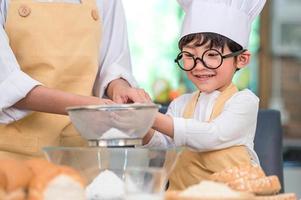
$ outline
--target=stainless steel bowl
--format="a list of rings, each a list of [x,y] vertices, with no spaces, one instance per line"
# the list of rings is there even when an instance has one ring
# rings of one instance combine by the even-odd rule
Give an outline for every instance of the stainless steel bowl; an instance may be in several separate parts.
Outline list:
[[[99,147],[91,148],[62,147],[44,147],[43,150],[48,160],[53,163],[61,165],[66,165],[72,167],[77,170],[86,178],[89,184],[100,172],[106,170],[110,170],[112,171],[121,178],[124,178],[124,174],[126,169],[133,167],[137,167],[142,168],[152,167],[163,168],[168,176],[173,168],[177,159],[179,153],[179,149],[172,148],[168,149],[158,149],[136,148],[103,148]]]
[[[138,104],[123,104],[101,105],[82,106],[76,107],[70,107],[66,109],[74,126],[85,139],[90,140],[108,139],[141,138],[144,136],[152,125],[159,108],[159,105],[153,104]],[[103,138],[106,134],[111,132],[120,133],[116,135],[111,137],[107,137]]]

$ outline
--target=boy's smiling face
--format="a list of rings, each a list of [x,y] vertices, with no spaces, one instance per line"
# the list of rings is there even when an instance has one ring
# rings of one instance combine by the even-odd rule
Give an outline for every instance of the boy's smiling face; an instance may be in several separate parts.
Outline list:
[[[188,77],[201,92],[209,93],[215,90],[223,91],[232,81],[232,79],[236,70],[243,67],[248,63],[250,54],[246,52],[237,57],[237,60],[233,57],[223,59],[221,66],[216,69],[210,69],[205,67],[203,63],[199,60],[197,60],[197,64],[193,70],[186,72]],[[190,53],[194,55],[194,58],[198,57],[201,58],[204,52],[209,49],[209,44],[201,45],[203,46],[196,45],[195,41],[193,41],[188,44],[184,46],[182,50]],[[223,56],[227,54],[232,53],[229,48],[225,45],[224,49],[217,49]],[[241,61],[245,61],[242,64]],[[185,67],[185,61],[184,64]]]

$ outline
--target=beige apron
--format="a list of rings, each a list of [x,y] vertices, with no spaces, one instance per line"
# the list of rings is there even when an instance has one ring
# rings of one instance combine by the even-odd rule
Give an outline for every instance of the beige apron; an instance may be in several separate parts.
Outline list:
[[[199,183],[202,180],[208,179],[210,175],[214,173],[222,170],[229,167],[244,164],[251,164],[251,160],[247,150],[245,146],[234,146],[226,149],[204,152],[197,152],[186,149],[181,153],[177,162],[175,168],[171,174],[169,180],[169,190],[182,190],[186,188],[191,185]],[[220,94],[215,103],[209,121],[211,121],[217,117],[222,111],[225,104],[229,98],[238,91],[235,85],[232,84],[228,87]],[[196,92],[191,99],[187,104],[184,111],[183,118],[192,118],[194,113],[195,108],[198,101],[199,96],[200,92]]]
[[[53,88],[76,94],[85,95],[92,95],[92,90],[98,69],[98,62],[101,27],[100,21],[95,0],[82,0],[81,4],[40,2],[37,0],[11,0],[10,2],[5,29],[9,39],[10,45],[23,71],[49,88]],[[42,156],[41,148],[45,146],[60,146],[58,145],[77,146],[86,144],[79,136],[71,125],[68,116],[35,112],[16,122],[6,125],[0,125],[0,158],[6,157],[27,158],[34,156]]]

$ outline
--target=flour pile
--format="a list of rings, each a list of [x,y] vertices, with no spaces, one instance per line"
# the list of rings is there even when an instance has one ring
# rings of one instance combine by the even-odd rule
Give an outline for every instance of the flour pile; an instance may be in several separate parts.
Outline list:
[[[88,200],[98,200],[117,199],[122,199],[125,193],[124,188],[125,184],[124,183],[116,174],[109,170],[106,170],[102,172],[92,181],[92,183],[86,187],[86,195]]]
[[[124,138],[128,138],[130,137],[126,134],[115,128],[112,128],[110,129],[103,134],[100,139],[117,139]]]
[[[185,197],[194,198],[192,197],[199,198],[197,197],[210,198],[217,197],[217,194],[219,197],[230,198],[236,198],[241,197],[239,192],[237,192],[228,187],[227,185],[220,183],[209,181],[203,181],[198,184],[194,185],[193,185],[187,188],[187,189],[180,193],[180,196]]]

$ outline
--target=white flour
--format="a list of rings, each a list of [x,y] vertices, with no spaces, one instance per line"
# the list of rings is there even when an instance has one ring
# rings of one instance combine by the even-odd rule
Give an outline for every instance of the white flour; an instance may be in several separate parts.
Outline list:
[[[106,171],[101,172],[92,182],[91,184],[87,186],[86,191],[87,199],[90,200],[98,200],[117,199],[121,199],[124,195],[125,191],[124,190],[124,183],[116,174],[109,170],[104,170]]]
[[[128,138],[130,137],[126,134],[122,132],[115,128],[112,128],[110,129],[103,134],[100,138],[101,139],[115,139],[119,138],[117,139],[124,138]]]
[[[194,198],[192,197],[199,198],[197,197],[209,198],[220,197],[235,198],[240,197],[240,193],[233,190],[226,185],[224,184],[211,181],[201,181],[199,184],[193,185],[189,187],[182,192],[180,194],[181,197],[187,197]]]

